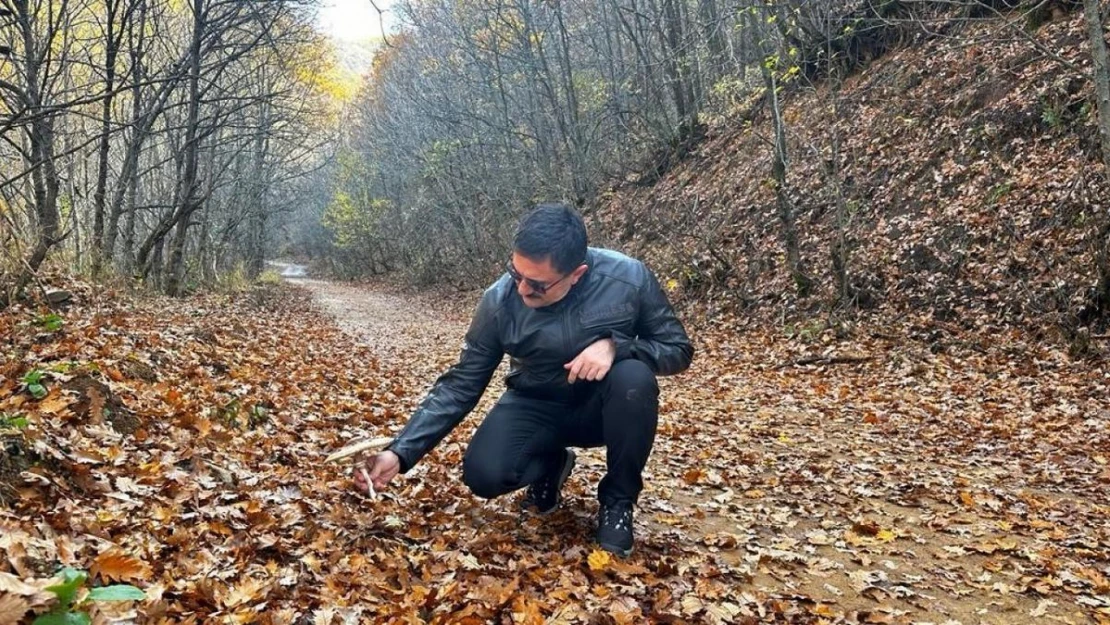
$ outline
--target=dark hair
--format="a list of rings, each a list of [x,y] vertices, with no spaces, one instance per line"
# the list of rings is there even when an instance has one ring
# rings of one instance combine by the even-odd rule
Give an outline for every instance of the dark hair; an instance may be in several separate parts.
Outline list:
[[[521,218],[514,240],[514,250],[532,260],[540,262],[549,260],[555,269],[564,274],[569,273],[578,267],[586,258],[588,241],[585,225],[580,214],[567,204],[560,202],[546,202],[537,205]]]

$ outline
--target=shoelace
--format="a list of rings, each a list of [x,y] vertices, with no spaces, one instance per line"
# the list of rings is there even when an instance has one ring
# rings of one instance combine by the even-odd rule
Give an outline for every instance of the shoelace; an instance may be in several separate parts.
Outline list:
[[[543,480],[533,484],[527,489],[524,502],[527,504],[536,504],[540,501],[546,501],[550,496],[550,492],[553,488],[553,483],[549,480]]]
[[[632,520],[632,509],[623,507],[618,508],[614,507],[605,507],[603,511],[602,525],[619,530],[631,528]]]

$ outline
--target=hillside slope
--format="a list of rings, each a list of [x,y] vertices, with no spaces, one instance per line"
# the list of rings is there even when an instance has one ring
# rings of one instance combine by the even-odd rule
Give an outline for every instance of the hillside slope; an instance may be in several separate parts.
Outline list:
[[[749,318],[765,321],[802,320],[839,307],[831,253],[839,237],[838,215],[845,219],[844,238],[851,251],[847,271],[856,293],[854,304],[882,323],[906,318],[956,331],[1019,328],[1062,333],[1067,340],[1105,331],[1106,306],[1091,297],[1098,279],[1095,258],[1109,206],[1099,153],[1089,51],[1081,12],[1073,12],[1029,34],[1059,58],[1047,58],[1029,39],[1000,19],[972,21],[953,17],[922,29],[915,41],[884,56],[846,80],[837,93],[827,84],[795,88],[783,98],[790,152],[789,187],[794,202],[803,258],[818,287],[812,296],[799,299],[784,265],[784,250],[771,177],[771,117],[765,105],[750,116],[710,130],[708,138],[652,187],[629,182],[607,193],[592,216],[611,243],[644,257],[670,279],[675,298],[741,311]],[[839,204],[831,176],[834,140],[839,141],[838,178],[843,204]]]

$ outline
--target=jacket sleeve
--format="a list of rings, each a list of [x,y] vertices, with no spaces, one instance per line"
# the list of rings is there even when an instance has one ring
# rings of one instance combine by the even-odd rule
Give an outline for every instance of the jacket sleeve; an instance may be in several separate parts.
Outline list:
[[[500,304],[496,289],[492,287],[484,293],[471,322],[457,363],[440,376],[403,429],[388,448],[400,456],[402,472],[407,472],[465,418],[481,398],[503,356],[503,351],[498,329],[497,316]]]
[[[640,303],[636,327],[637,337],[630,337],[615,331],[611,337],[617,346],[615,360],[634,359],[643,361],[658,375],[673,375],[686,370],[692,361],[694,348],[683,326],[676,316],[672,307],[653,273],[644,266],[645,275],[639,291]]]

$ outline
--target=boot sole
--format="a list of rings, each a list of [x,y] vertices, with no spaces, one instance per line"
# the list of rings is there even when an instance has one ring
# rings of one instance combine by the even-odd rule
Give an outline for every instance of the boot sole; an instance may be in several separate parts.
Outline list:
[[[622,549],[613,545],[603,543],[599,543],[599,547],[603,550],[622,558],[628,558],[632,553],[634,548]]]

